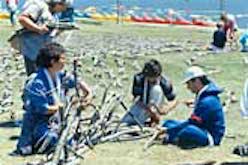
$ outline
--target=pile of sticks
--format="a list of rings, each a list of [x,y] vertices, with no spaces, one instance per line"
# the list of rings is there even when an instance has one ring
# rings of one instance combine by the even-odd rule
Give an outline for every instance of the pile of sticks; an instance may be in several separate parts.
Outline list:
[[[103,98],[100,106],[93,106],[94,112],[92,116],[87,118],[82,118],[80,115],[79,117],[76,109],[78,105],[72,104],[69,102],[61,113],[63,119],[61,128],[60,137],[56,147],[54,151],[47,154],[46,156],[46,160],[38,164],[51,165],[59,165],[74,164],[84,158],[85,153],[93,149],[98,144],[109,142],[118,142],[123,141],[136,140],[146,138],[151,136],[156,133],[156,129],[148,127],[134,126],[128,126],[122,123],[119,117],[116,112],[119,105],[123,106],[122,96],[115,93],[109,94],[107,91],[110,89],[108,87],[104,92]]]

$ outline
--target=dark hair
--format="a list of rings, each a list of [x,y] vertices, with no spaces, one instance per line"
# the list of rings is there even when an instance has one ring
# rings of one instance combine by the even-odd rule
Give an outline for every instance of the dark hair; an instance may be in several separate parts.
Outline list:
[[[52,0],[48,2],[47,3],[50,8],[54,8],[57,4],[64,5],[66,5],[66,0]]]
[[[225,21],[227,20],[227,14],[228,13],[224,12],[222,14],[221,12],[220,20]]]
[[[218,22],[216,25],[217,28],[222,28],[224,26],[223,22]]]
[[[142,73],[143,73],[145,77],[155,77],[160,76],[160,75],[162,71],[162,67],[160,63],[156,60],[155,59],[151,59],[151,60],[145,63]]]
[[[63,46],[57,43],[49,43],[47,44],[39,50],[38,56],[36,62],[36,63],[38,67],[43,67],[47,68],[51,67],[51,63],[53,59],[55,62],[59,60],[62,54],[65,53],[65,50]]]
[[[202,83],[204,86],[210,83],[210,80],[206,77],[208,76],[204,76],[200,77],[197,77],[190,80],[190,81],[194,81],[198,78]]]

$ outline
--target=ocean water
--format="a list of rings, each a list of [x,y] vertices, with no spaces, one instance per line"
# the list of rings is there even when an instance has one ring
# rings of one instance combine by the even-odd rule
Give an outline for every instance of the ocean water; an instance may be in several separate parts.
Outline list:
[[[98,8],[98,9],[102,9],[107,10],[113,8],[113,6],[116,6],[116,2],[119,1],[127,10],[133,9],[146,12],[147,11],[151,12],[152,11],[164,11],[169,8],[180,11],[181,14],[187,18],[191,15],[206,15],[210,16],[214,18],[218,18],[218,16],[221,10],[224,10],[230,13],[235,15],[238,23],[241,28],[248,28],[248,0],[78,0],[74,0],[74,4],[76,8],[80,9],[84,9],[90,6],[94,6]],[[2,0],[2,6],[5,6],[4,1],[6,0]],[[24,0],[20,0],[21,4],[23,4]]]

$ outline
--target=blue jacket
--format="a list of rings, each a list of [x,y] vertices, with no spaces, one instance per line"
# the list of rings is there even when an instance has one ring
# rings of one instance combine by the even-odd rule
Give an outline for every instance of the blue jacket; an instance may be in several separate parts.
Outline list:
[[[17,148],[33,145],[35,142],[34,138],[39,129],[44,126],[47,128],[49,127],[49,120],[52,115],[48,115],[47,113],[48,107],[49,105],[53,105],[55,100],[54,99],[51,93],[53,93],[50,91],[55,90],[50,87],[43,68],[40,68],[34,77],[26,83],[23,96],[24,106],[25,114],[24,112],[23,121],[22,132],[17,145]],[[58,74],[61,82],[61,88],[66,85],[66,88],[71,88],[74,86],[75,82],[73,78],[73,77],[68,78],[63,72],[59,72]],[[58,88],[56,83],[54,87]],[[62,96],[63,95],[62,90],[60,96]]]
[[[214,145],[219,145],[225,132],[225,122],[222,104],[218,96],[222,91],[222,89],[218,88],[214,83],[210,83],[203,92],[199,95],[197,101],[196,99],[195,107],[193,113],[189,119],[189,122],[194,124],[200,127],[201,128],[206,129],[212,136],[214,140]]]
[[[224,48],[227,40],[225,32],[222,30],[218,30],[214,32],[213,38],[213,42],[212,44],[217,47],[220,48]]]
[[[209,132],[213,138],[214,142],[214,145],[219,145],[225,132],[225,122],[223,110],[221,102],[218,96],[222,91],[221,89],[217,87],[214,83],[211,82],[211,83],[204,87],[207,88],[201,92],[196,98],[195,107],[193,112],[189,119],[177,126],[172,128],[168,129],[167,133],[173,132],[177,130],[179,130],[190,124],[196,125],[198,127]]]

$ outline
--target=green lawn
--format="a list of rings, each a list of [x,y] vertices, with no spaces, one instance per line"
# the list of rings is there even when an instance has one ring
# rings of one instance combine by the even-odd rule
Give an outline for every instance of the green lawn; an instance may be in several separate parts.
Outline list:
[[[221,72],[210,76],[220,85],[227,90],[235,90],[238,100],[242,91],[243,84],[247,76],[247,65],[243,64],[243,59],[246,55],[237,51],[224,54],[210,54],[202,49],[210,42],[212,34],[212,30],[207,30],[169,26],[163,27],[151,27],[125,24],[120,26],[113,24],[103,24],[102,26],[82,25],[80,31],[74,31],[68,42],[62,42],[75,53],[79,53],[83,51],[97,50],[100,43],[107,38],[106,42],[101,44],[108,44],[107,41],[111,42],[112,38],[116,39],[116,44],[113,44],[113,50],[119,50],[122,40],[128,41],[128,38],[137,39],[142,43],[148,40],[161,40],[181,44],[184,49],[179,51],[156,53],[150,55],[138,56],[134,59],[130,58],[129,52],[119,57],[113,56],[110,52],[106,52],[106,57],[102,58],[106,65],[103,69],[96,66],[93,73],[86,72],[87,69],[93,68],[92,59],[89,55],[82,57],[82,69],[81,76],[92,86],[102,83],[107,83],[111,82],[103,72],[111,69],[117,75],[118,69],[114,61],[117,58],[125,61],[125,74],[129,78],[124,84],[124,88],[117,88],[113,87],[112,89],[125,94],[125,101],[131,105],[131,87],[133,74],[137,72],[133,67],[134,60],[142,67],[144,62],[152,58],[158,59],[162,64],[164,72],[173,82],[177,95],[178,99],[182,99],[188,97],[194,97],[185,87],[181,82],[183,77],[183,72],[187,67],[185,61],[194,56],[197,57],[197,62],[201,65],[208,67],[213,67],[221,70]],[[232,162],[248,162],[248,158],[241,158],[232,154],[232,149],[237,145],[247,142],[248,136],[248,121],[241,118],[239,111],[239,103],[231,105],[226,115],[227,129],[226,135],[220,147],[195,149],[193,150],[182,150],[174,146],[169,145],[165,146],[159,145],[155,145],[145,152],[142,149],[146,140],[118,143],[108,143],[96,146],[95,150],[88,154],[82,164],[92,165],[99,164],[105,165],[109,164],[120,165],[128,164],[143,165],[177,164],[191,162],[199,162],[209,160],[214,160],[219,162],[223,162],[227,161]],[[7,155],[15,148],[16,141],[8,139],[13,136],[17,136],[20,132],[20,128],[8,128],[0,127],[0,164],[21,164],[28,161],[33,160],[38,157],[16,158]],[[14,89],[14,104],[13,108],[17,113],[17,117],[21,118],[21,105],[20,90],[22,87],[24,77],[18,77],[11,82]],[[4,23],[0,23],[0,49],[6,52],[10,49],[6,41],[12,30]],[[180,104],[175,110],[163,118],[166,119],[186,119],[189,115],[191,110]],[[96,104],[102,95],[102,88],[97,88],[95,93],[97,93]],[[9,113],[0,116],[1,122],[9,121]],[[101,73],[104,76],[100,79],[94,78],[94,73]],[[92,40],[95,42],[87,42],[90,44],[81,45],[80,40],[88,43],[84,40]],[[226,93],[221,95],[222,100],[226,98]],[[73,65],[68,62],[68,70]],[[118,113],[123,114],[122,109]],[[131,43],[126,42],[124,46]],[[3,89],[3,82],[0,86]],[[117,77],[123,76],[119,74]]]

